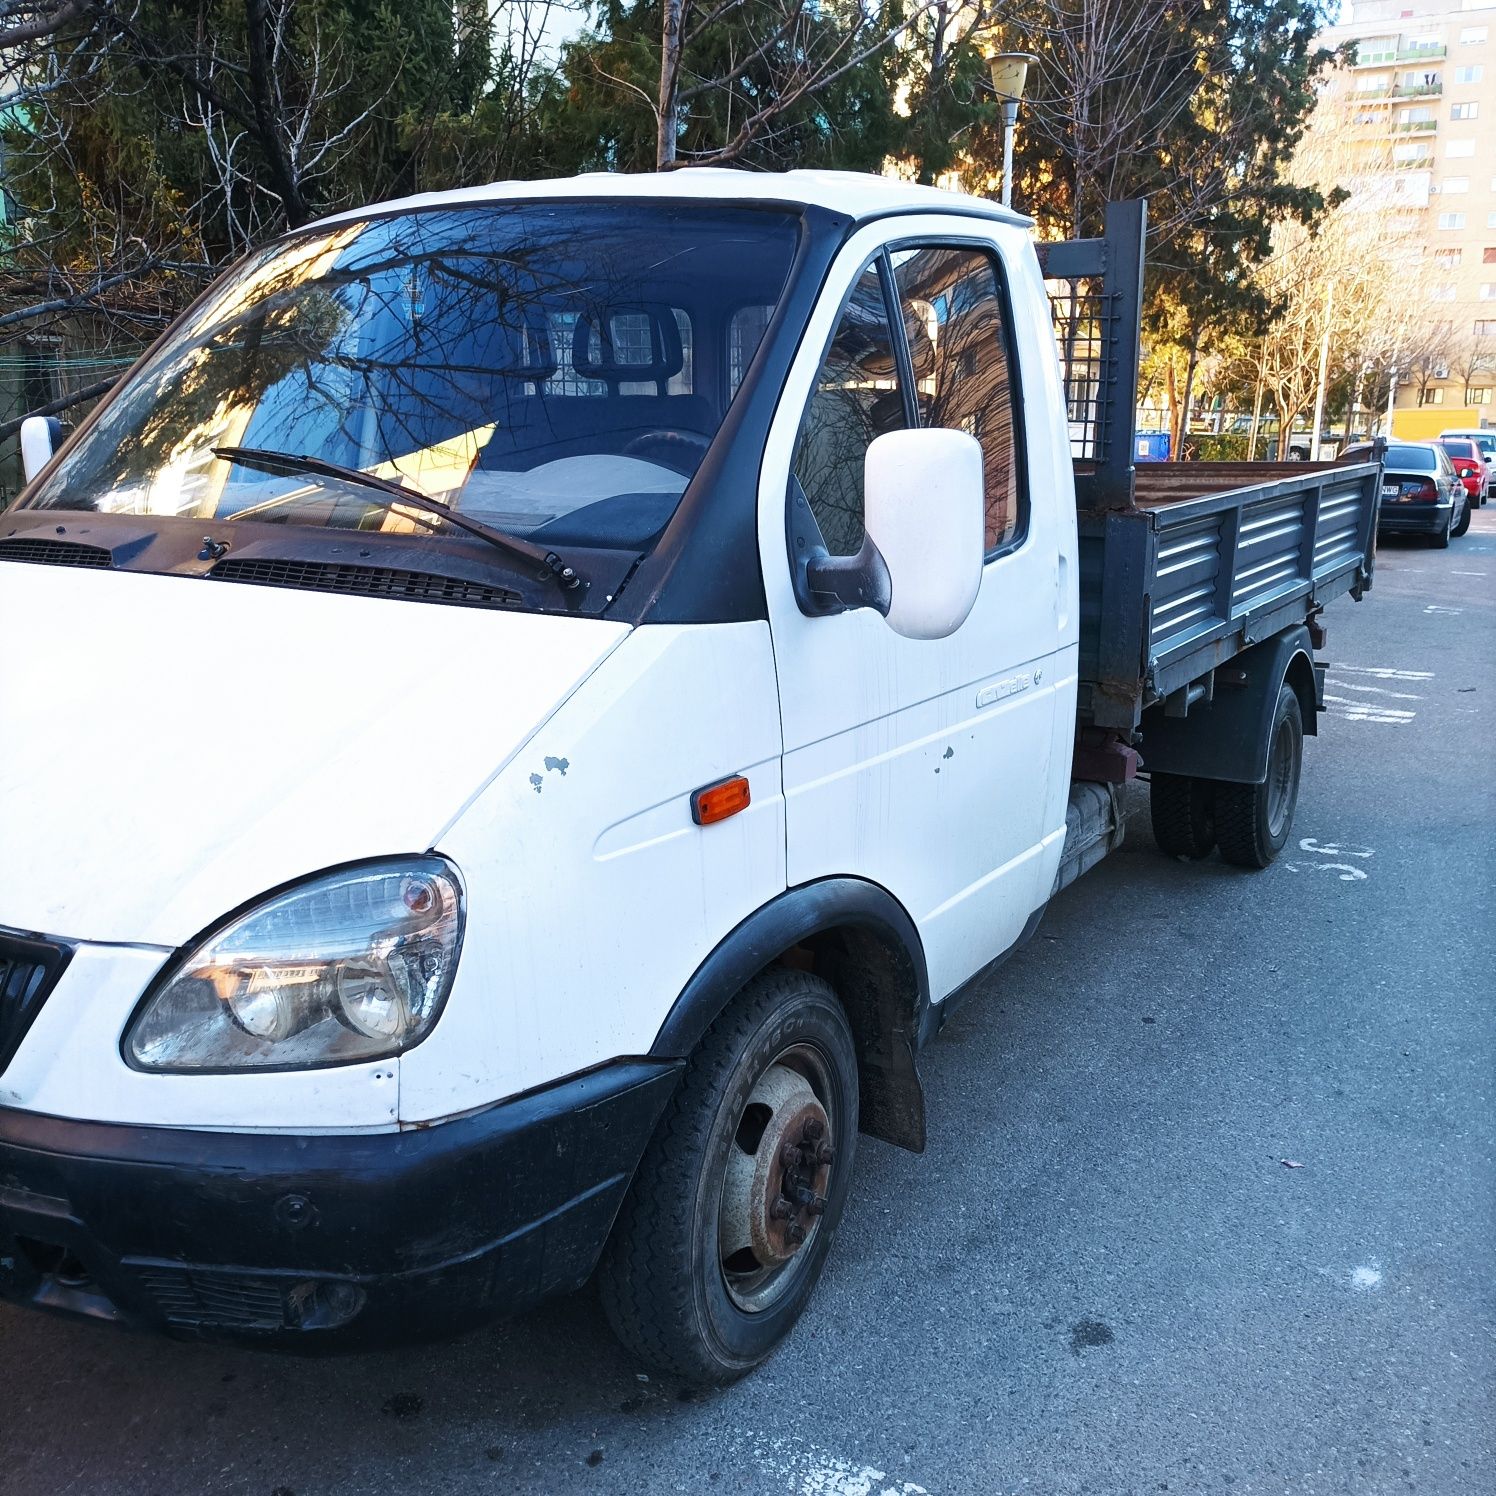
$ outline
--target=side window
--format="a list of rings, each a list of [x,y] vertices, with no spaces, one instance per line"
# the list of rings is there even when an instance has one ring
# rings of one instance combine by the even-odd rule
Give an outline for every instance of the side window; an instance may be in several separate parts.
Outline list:
[[[893,337],[876,262],[864,271],[845,302],[834,337],[821,366],[797,437],[792,472],[803,490],[830,554],[841,556],[856,554],[863,540],[863,466],[866,449],[876,436],[906,426]]]
[[[730,394],[735,394],[766,331],[774,308],[768,303],[751,303],[735,310],[730,320],[728,332],[728,386]]]
[[[986,498],[986,550],[989,555],[1019,537],[1025,521],[1016,418],[1017,388],[996,265],[991,253],[978,249],[931,247],[898,251],[891,255],[913,368],[920,419],[923,426],[960,429],[976,437],[983,449]]]

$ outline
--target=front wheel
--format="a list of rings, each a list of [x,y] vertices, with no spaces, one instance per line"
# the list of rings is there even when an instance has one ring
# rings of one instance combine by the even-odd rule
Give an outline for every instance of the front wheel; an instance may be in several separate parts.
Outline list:
[[[1283,682],[1275,709],[1269,736],[1267,775],[1259,784],[1217,783],[1215,798],[1216,833],[1222,858],[1233,865],[1262,869],[1271,864],[1288,840],[1298,797],[1302,765],[1303,743],[1303,713],[1292,685]]]
[[[624,1346],[655,1368],[701,1383],[730,1383],[766,1359],[795,1325],[821,1273],[846,1201],[856,1148],[859,1093],[855,1044],[844,1012],[829,984],[805,972],[771,969],[747,985],[702,1039],[646,1151],[604,1254],[598,1277],[605,1313]]]

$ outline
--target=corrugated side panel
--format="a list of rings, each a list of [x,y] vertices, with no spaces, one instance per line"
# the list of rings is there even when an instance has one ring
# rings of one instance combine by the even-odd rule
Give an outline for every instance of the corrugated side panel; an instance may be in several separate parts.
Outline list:
[[[1238,538],[1232,592],[1234,614],[1245,611],[1300,581],[1300,553],[1303,536],[1303,515],[1306,493],[1299,493],[1249,506],[1243,510],[1240,534]]]
[[[1223,516],[1219,512],[1159,532],[1157,562],[1153,585],[1150,636],[1150,651],[1157,653],[1161,645],[1182,640],[1213,625],[1216,620],[1216,594],[1221,561],[1221,535]]]
[[[1318,578],[1361,559],[1364,518],[1368,487],[1364,481],[1357,481],[1336,487],[1326,487],[1322,498],[1314,545],[1314,575]]]

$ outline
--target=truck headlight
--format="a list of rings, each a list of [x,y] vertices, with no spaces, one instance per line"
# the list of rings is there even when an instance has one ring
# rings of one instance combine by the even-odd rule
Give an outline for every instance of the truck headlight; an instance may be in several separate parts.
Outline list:
[[[464,915],[461,887],[455,869],[441,857],[425,856],[369,864],[323,875],[272,897],[222,925],[162,973],[124,1038],[124,1056],[134,1067],[156,1071],[220,1071],[303,1068],[358,1062],[399,1054],[424,1038],[436,1020],[452,983],[462,938]]]

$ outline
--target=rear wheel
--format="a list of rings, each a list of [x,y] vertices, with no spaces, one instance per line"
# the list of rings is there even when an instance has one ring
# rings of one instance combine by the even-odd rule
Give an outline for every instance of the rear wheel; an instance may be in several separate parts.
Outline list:
[[[1160,850],[1167,855],[1195,860],[1206,858],[1216,844],[1214,797],[1215,786],[1213,782],[1193,776],[1153,773],[1150,780],[1150,813],[1155,840]]]
[[[1448,548],[1450,544],[1453,522],[1452,510],[1450,517],[1439,531],[1430,537],[1430,544],[1433,548],[1440,549]]]
[[[1467,496],[1464,502],[1459,520],[1450,533],[1457,538],[1466,534],[1470,526],[1474,501]]]
[[[1302,767],[1303,729],[1302,712],[1295,690],[1285,681],[1280,690],[1270,729],[1266,778],[1259,784],[1217,783],[1215,797],[1216,831],[1222,858],[1230,864],[1265,869],[1276,857],[1288,840],[1296,807]]]
[[[808,973],[773,969],[751,982],[710,1029],[689,1062],[679,1088],[647,1149],[604,1254],[599,1277],[604,1310],[622,1344],[650,1365],[697,1382],[725,1384],[765,1360],[795,1325],[820,1275],[846,1201],[857,1141],[858,1085],[856,1050],[845,1014],[828,983]]]

